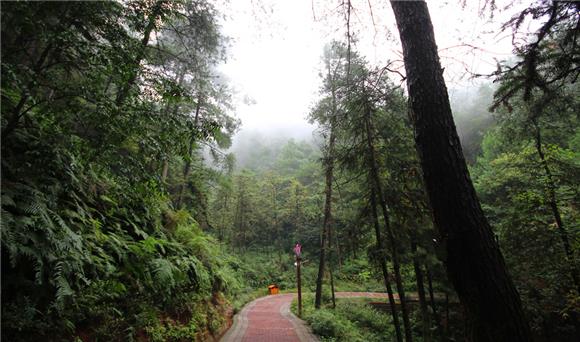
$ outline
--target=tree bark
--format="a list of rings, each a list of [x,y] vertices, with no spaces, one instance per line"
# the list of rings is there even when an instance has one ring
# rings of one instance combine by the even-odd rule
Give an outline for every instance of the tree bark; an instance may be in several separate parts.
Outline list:
[[[437,51],[433,29],[426,3],[422,1],[391,1],[402,43],[410,105],[410,114],[415,130],[415,140],[431,205],[435,225],[439,231],[447,253],[445,262],[448,275],[465,307],[470,326],[469,339],[476,341],[531,341],[531,333],[524,316],[519,296],[507,272],[503,257],[493,236],[490,225],[484,215],[469,175],[453,120],[446,87]]]
[[[387,292],[393,323],[395,327],[396,337],[398,342],[402,342],[403,338],[402,334],[394,297],[392,287],[390,282],[386,260],[386,252],[382,237],[378,218],[376,194],[374,187],[371,187],[370,202],[373,222],[378,253],[379,263],[383,276],[384,282]]]

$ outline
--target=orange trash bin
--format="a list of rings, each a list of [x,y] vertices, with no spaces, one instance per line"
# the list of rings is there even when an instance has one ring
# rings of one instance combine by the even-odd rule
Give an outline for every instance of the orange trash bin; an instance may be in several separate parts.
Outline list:
[[[270,295],[278,294],[279,293],[279,289],[277,285],[273,284],[268,286],[268,290]]]

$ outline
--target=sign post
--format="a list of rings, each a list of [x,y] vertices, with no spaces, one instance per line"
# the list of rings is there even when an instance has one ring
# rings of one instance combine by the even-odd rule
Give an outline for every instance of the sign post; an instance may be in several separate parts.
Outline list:
[[[301,319],[302,315],[302,303],[301,282],[301,246],[298,242],[293,249],[296,257],[296,264],[297,280],[298,302],[298,315]]]

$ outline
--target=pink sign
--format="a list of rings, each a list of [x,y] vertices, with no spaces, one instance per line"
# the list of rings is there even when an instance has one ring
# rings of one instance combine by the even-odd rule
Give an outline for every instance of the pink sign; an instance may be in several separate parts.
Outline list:
[[[296,257],[300,257],[301,255],[301,246],[298,242],[293,249],[296,256]]]

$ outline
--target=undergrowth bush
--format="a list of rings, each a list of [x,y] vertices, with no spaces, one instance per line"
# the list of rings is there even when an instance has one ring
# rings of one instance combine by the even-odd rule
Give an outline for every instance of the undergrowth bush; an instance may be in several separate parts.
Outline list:
[[[303,318],[311,327],[314,333],[318,335],[325,341],[363,342],[386,341],[394,340],[394,331],[390,315],[380,312],[368,305],[369,300],[361,298],[341,298],[337,299],[337,306],[333,309],[330,304],[324,305],[319,310],[315,310],[313,306],[314,298],[313,294],[306,294],[303,298]],[[295,299],[291,307],[292,311],[297,315],[297,304]]]
[[[126,193],[114,178],[102,178],[91,172],[83,178],[77,173],[70,192],[57,200],[20,184],[10,184],[2,189],[2,230],[3,278],[2,333],[9,340],[33,340],[41,336],[46,340],[68,339],[73,336],[88,335],[99,340],[132,340],[141,330],[167,340],[190,337],[197,331],[194,326],[215,330],[222,324],[221,315],[196,320],[196,303],[203,303],[203,307],[214,307],[208,302],[218,293],[235,294],[241,290],[241,283],[232,269],[239,266],[215,239],[202,232],[198,225],[188,212],[171,210],[166,197],[150,182],[134,186],[138,191]],[[172,325],[158,323],[162,315],[178,317],[177,323]],[[94,194],[82,190],[96,187],[100,188]]]

